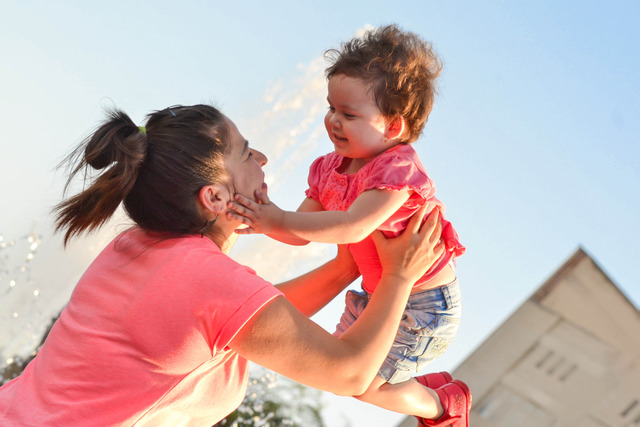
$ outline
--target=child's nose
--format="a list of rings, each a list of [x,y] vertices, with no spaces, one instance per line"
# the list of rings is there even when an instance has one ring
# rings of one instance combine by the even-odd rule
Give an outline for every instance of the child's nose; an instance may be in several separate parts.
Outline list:
[[[338,115],[335,113],[330,113],[329,122],[332,126],[336,127],[340,127],[340,120],[338,119]]]

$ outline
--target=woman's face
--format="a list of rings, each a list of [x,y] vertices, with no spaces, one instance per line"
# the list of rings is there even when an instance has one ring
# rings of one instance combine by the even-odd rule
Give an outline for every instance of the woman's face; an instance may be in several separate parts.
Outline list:
[[[225,166],[230,176],[234,192],[241,194],[251,199],[255,199],[255,191],[261,190],[264,180],[264,173],[261,168],[267,163],[267,157],[259,151],[251,148],[247,140],[242,136],[237,127],[231,120],[227,118],[229,129],[229,150],[225,158]]]

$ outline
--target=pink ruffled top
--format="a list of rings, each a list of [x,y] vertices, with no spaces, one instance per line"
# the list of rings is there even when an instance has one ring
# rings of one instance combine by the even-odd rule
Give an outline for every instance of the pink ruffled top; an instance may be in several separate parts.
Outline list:
[[[346,211],[357,197],[363,192],[372,189],[399,190],[407,189],[411,191],[411,195],[401,208],[377,228],[389,237],[396,236],[405,228],[411,216],[426,202],[431,210],[437,206],[444,215],[445,205],[435,197],[435,186],[426,171],[413,147],[407,144],[398,144],[375,157],[354,174],[346,174],[337,172],[345,158],[333,152],[316,159],[311,166],[308,180],[310,188],[305,191],[307,196],[320,202],[325,210],[339,210]],[[350,244],[349,248],[358,266],[363,278],[363,286],[366,291],[372,293],[380,279],[382,270],[372,238],[368,237],[361,242]],[[415,285],[420,285],[433,277],[440,271],[454,258],[463,254],[465,249],[459,241],[457,233],[450,222],[442,218],[443,226],[442,236],[447,250],[441,258]]]

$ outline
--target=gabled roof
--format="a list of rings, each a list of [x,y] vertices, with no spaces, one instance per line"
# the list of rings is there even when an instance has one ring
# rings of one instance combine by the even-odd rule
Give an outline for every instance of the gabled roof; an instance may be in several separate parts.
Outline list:
[[[607,280],[626,301],[638,311],[638,307],[633,302],[620,288],[600,266],[582,247],[578,247],[578,248],[569,259],[544,282],[534,293],[530,298],[530,300],[540,303],[544,300],[547,295],[552,292],[555,287],[561,282],[564,277],[575,269],[577,265],[584,261],[590,261],[599,273],[607,279]]]

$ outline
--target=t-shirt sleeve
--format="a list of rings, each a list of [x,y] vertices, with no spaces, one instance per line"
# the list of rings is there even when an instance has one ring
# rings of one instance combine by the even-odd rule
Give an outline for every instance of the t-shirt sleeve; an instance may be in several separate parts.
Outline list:
[[[434,195],[435,189],[432,182],[424,170],[423,170],[410,159],[402,156],[390,155],[372,161],[376,163],[370,165],[370,172],[363,180],[362,184],[363,186],[362,191],[366,191],[372,189],[401,190],[408,189],[419,195],[424,199],[428,199]]]
[[[266,304],[274,298],[284,294],[269,282],[261,278],[251,269],[223,256],[223,265],[216,265],[215,282],[207,293],[208,300],[197,315],[204,326],[208,339],[214,350],[221,350],[225,348],[244,325]]]
[[[236,308],[225,324],[219,335],[217,347],[227,346],[239,331],[261,308],[275,297],[283,295],[280,291],[271,284],[263,280],[254,274],[252,278],[247,276],[247,282],[256,281],[251,285],[258,285],[254,287],[254,292],[247,296],[243,303]],[[260,281],[264,283],[264,287],[259,283]]]

